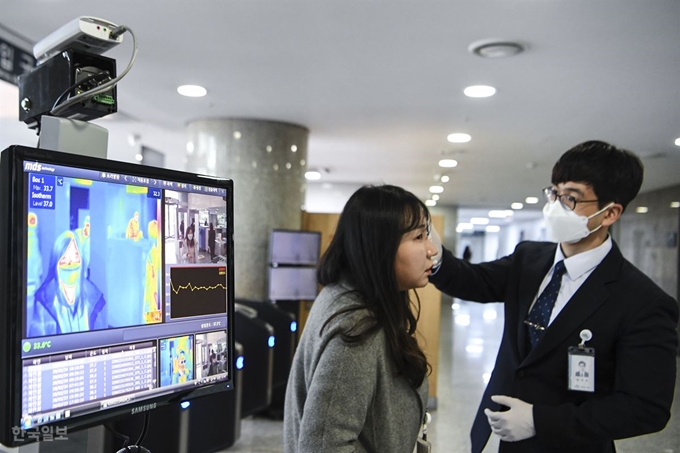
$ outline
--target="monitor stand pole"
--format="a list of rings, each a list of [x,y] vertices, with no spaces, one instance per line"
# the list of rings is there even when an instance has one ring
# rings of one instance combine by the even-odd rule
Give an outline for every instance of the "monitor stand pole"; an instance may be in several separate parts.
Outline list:
[[[103,158],[107,158],[108,136],[108,130],[100,126],[83,121],[47,116],[41,117],[41,127],[38,148],[71,153],[80,155]]]

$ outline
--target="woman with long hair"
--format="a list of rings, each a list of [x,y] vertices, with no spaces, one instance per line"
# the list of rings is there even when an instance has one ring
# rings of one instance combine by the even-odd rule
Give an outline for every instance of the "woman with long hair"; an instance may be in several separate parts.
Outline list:
[[[341,214],[335,235],[318,268],[317,279],[324,287],[312,307],[296,352],[287,387],[284,416],[284,449],[285,453],[362,452],[412,453],[427,405],[429,365],[415,338],[417,319],[420,310],[419,299],[411,302],[409,290],[427,286],[436,249],[428,237],[430,218],[426,206],[410,192],[395,186],[364,186],[352,195]]]

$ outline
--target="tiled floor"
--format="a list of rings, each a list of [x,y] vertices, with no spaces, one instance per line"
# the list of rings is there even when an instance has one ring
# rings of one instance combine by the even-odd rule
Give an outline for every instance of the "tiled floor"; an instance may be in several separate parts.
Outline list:
[[[503,304],[480,304],[460,302],[453,306],[447,301],[442,308],[440,362],[438,381],[438,408],[432,412],[433,420],[428,433],[435,453],[469,453],[468,433],[487,378],[492,370],[502,331]],[[259,417],[250,417],[243,420],[241,437],[233,446],[221,453],[245,452],[252,453],[282,453],[282,422]],[[671,420],[665,430],[655,434],[617,442],[618,453],[680,453],[680,377],[676,382],[676,396]],[[39,453],[78,453],[82,452],[97,453],[86,449],[86,432],[70,435],[68,443],[43,443]],[[496,453],[498,448],[498,440],[492,437],[484,453]]]
[[[454,306],[448,301],[442,308],[440,356],[438,383],[438,408],[432,412],[433,421],[429,431],[429,438],[433,445],[433,452],[468,453],[470,448],[468,433],[478,404],[489,375],[493,367],[503,328],[503,304],[479,304],[467,302],[459,302]],[[232,447],[222,453],[242,452],[257,453],[282,453],[282,422],[268,420],[264,418],[251,417],[243,420],[241,437]],[[680,377],[676,381],[676,394],[672,417],[665,430],[659,433],[616,442],[617,452],[622,453],[680,453]],[[498,449],[498,439],[493,436],[484,453],[495,453]]]

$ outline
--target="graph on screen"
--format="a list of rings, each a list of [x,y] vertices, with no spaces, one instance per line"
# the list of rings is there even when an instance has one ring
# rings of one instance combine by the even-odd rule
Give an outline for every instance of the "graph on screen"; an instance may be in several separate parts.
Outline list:
[[[227,305],[227,287],[226,266],[188,266],[186,267],[171,267],[169,283],[170,305],[171,319],[226,313]]]

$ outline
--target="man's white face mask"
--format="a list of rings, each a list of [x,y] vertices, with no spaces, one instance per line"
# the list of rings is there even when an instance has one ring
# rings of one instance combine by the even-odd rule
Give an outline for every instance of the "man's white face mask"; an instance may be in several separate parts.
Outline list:
[[[588,217],[578,215],[573,211],[565,208],[559,200],[547,203],[543,209],[543,215],[546,222],[548,240],[553,242],[562,243],[575,243],[601,228],[601,224],[592,231],[588,229],[588,220],[602,213],[615,204],[613,202]]]

